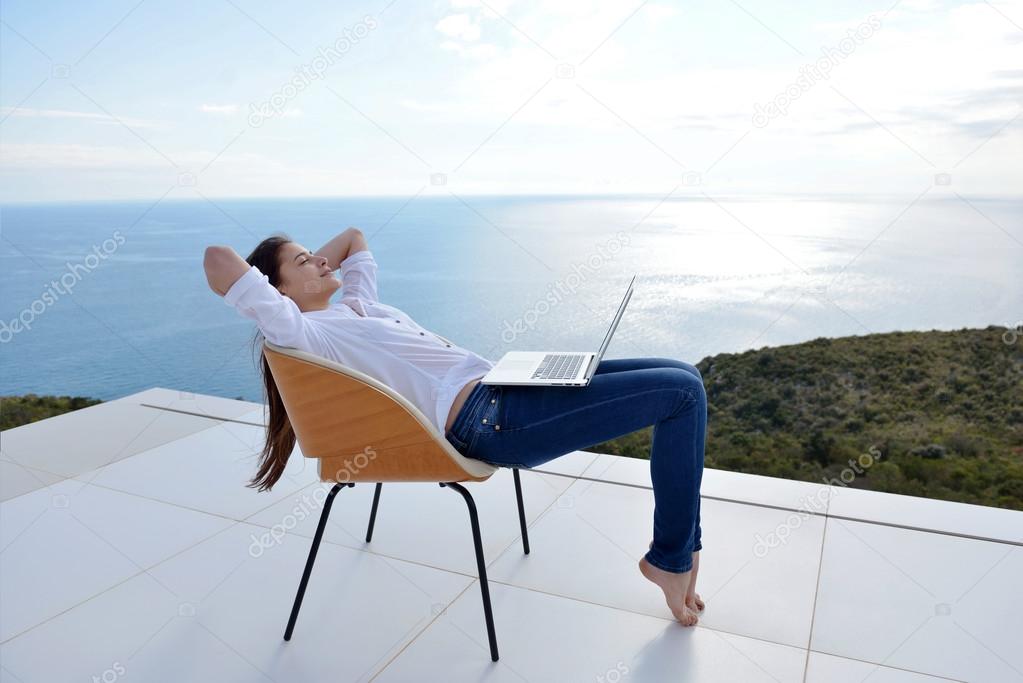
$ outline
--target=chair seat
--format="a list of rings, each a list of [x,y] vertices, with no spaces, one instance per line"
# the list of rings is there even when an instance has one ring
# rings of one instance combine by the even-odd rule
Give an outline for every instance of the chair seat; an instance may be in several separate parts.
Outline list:
[[[450,471],[449,475],[442,476],[435,463],[421,457],[425,449],[403,448],[400,453],[393,450],[382,453],[377,448],[377,455],[395,463],[395,468],[375,468],[372,479],[361,478],[356,474],[348,474],[352,470],[358,470],[357,466],[362,460],[358,453],[354,458],[350,456],[342,456],[318,458],[318,475],[322,481],[343,483],[364,481],[381,482],[435,482],[486,481],[500,468],[486,463],[468,458],[469,464],[463,467],[455,464],[443,471]]]
[[[341,482],[399,482],[406,481],[439,482],[484,481],[500,468],[494,465],[462,456],[418,408],[399,393],[369,375],[322,357],[296,349],[276,345],[264,339],[264,352],[303,456],[318,459],[318,473],[322,481]]]
[[[487,480],[499,467],[461,455],[418,408],[394,390],[366,374],[324,358],[292,348],[277,346],[264,339],[263,351],[303,456],[318,459],[318,474],[322,481],[335,482],[325,501],[285,632],[284,641],[290,641],[335,495],[358,482],[376,482],[366,542],[370,542],[383,482],[435,482],[462,495],[469,513],[491,657],[496,662],[499,657],[477,509],[469,491],[457,482]],[[518,468],[513,473],[524,552],[529,554],[528,535]]]

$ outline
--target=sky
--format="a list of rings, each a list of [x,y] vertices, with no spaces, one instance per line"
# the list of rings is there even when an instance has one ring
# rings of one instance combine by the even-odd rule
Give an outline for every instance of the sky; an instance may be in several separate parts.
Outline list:
[[[80,2],[12,1],[0,8],[0,202],[158,198],[470,194],[638,193],[688,195],[917,195],[929,187],[976,197],[1021,197],[1023,174],[1023,0],[834,2],[738,0],[676,3],[479,0],[279,3],[260,0]]]

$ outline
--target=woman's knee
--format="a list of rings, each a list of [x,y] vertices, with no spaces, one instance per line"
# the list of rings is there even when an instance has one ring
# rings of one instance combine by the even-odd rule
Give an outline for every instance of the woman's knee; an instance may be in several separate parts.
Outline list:
[[[698,372],[694,374],[683,368],[679,367],[669,367],[664,369],[670,379],[678,388],[684,398],[698,403],[702,405],[706,405],[707,398],[705,388],[701,377]]]
[[[702,381],[702,375],[696,366],[681,360],[670,358],[658,358],[656,361],[664,367],[669,367],[678,368],[684,370]]]

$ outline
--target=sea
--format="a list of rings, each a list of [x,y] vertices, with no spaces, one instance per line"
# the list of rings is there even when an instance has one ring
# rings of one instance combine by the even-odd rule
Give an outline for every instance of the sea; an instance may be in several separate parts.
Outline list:
[[[1023,201],[941,195],[866,198],[838,196],[735,197],[634,195],[581,196],[471,196],[451,194],[407,197],[240,199],[166,197],[152,200],[4,204],[0,210],[0,395],[51,394],[113,399],[153,387],[263,401],[254,337],[256,328],[208,287],[202,264],[205,247],[226,244],[245,257],[261,239],[280,232],[314,251],[350,225],[362,229],[377,260],[379,297],[438,334],[495,361],[508,350],[594,350],[600,346],[629,281],[635,276],[635,290],[606,354],[607,358],[657,356],[696,362],[707,356],[831,337],[905,330],[950,330],[991,325],[1023,326]]]

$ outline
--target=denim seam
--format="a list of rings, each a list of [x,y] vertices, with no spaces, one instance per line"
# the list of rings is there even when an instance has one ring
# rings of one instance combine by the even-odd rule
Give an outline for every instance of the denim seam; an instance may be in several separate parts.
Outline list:
[[[469,445],[467,441],[458,434],[454,432],[453,436],[463,450],[467,450]]]
[[[472,390],[460,409],[455,420],[452,424],[451,430],[456,432],[456,428],[462,428],[473,425],[471,421],[475,418],[476,412],[480,410],[480,406],[484,405],[479,397],[485,392],[488,385],[479,384]],[[479,394],[475,393],[483,387]]]
[[[684,573],[692,570],[692,560],[690,560],[688,567],[675,569],[668,567],[650,559],[650,551],[644,556],[650,564],[664,571],[675,573]]]
[[[506,429],[496,430],[482,430],[481,433],[513,432],[542,425],[552,420],[566,417],[578,412],[591,409],[623,398],[630,399],[646,394],[661,391],[666,388],[676,388],[674,387],[661,387],[654,389],[646,389],[635,393],[625,394],[603,401],[572,410],[552,416],[538,422],[528,425],[528,427],[514,427]],[[686,397],[686,401],[683,405],[696,401],[691,389],[685,389],[684,393]],[[670,416],[674,417],[676,413],[674,413]]]

